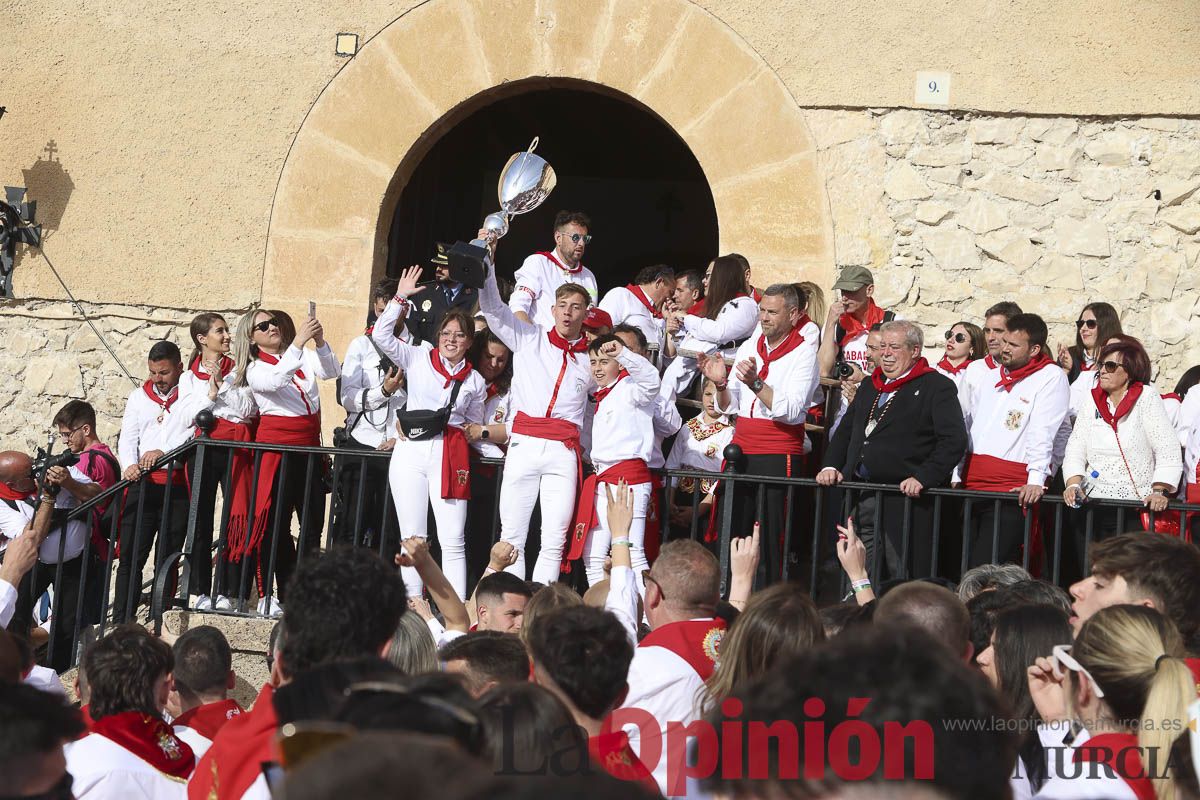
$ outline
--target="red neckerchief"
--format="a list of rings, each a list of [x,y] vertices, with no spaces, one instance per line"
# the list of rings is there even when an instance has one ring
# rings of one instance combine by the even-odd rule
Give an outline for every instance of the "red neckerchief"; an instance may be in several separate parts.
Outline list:
[[[953,375],[962,372],[970,365],[971,361],[970,359],[966,359],[957,367],[951,364],[947,357],[943,356],[936,367]]]
[[[0,499],[8,500],[16,502],[31,499],[36,495],[36,488],[27,493],[21,493],[14,490],[4,483],[0,482]]]
[[[911,380],[933,371],[925,358],[919,358],[906,374],[891,381],[886,380],[881,368],[876,368],[871,377],[873,384],[879,394],[893,393]]]
[[[1037,358],[1031,359],[1028,363],[1014,371],[1010,371],[1001,365],[1000,374],[1000,381],[996,384],[996,388],[1001,388],[1010,392],[1015,385],[1025,378],[1043,368],[1056,363],[1044,353],[1040,353]]]
[[[861,322],[851,314],[845,313],[840,316],[839,323],[844,332],[840,345],[844,347],[854,339],[869,332],[870,328],[884,320],[885,311],[875,304],[873,299],[869,298],[865,320]]]
[[[687,309],[686,313],[687,315],[704,316],[706,312],[706,300],[702,298]]]
[[[555,328],[551,328],[548,332],[548,338],[551,344],[557,348],[563,351],[564,364],[570,354],[581,353],[586,353],[588,345],[586,338],[582,336],[573,343],[568,341],[558,333]]]
[[[712,675],[720,656],[720,647],[727,625],[723,619],[715,618],[707,620],[692,620],[669,623],[655,629],[641,640],[637,647],[659,646],[670,650],[685,660],[704,681]]]
[[[163,719],[136,711],[129,711],[103,717],[95,721],[92,728],[93,733],[107,738],[142,759],[161,772],[178,779],[187,780],[194,770],[196,760],[190,745],[178,738]]]
[[[560,268],[563,271],[569,274],[577,274],[582,271],[583,267],[582,263],[579,263],[576,267],[572,268],[566,266],[551,252],[546,251],[537,253],[547,258]]]
[[[486,390],[485,403],[500,394],[500,389],[494,382],[486,384]]]
[[[369,337],[373,334],[374,325],[370,325],[365,329],[364,334],[365,335]]]
[[[1110,411],[1107,393],[1099,386],[1094,387],[1090,392],[1101,418],[1116,432],[1119,420],[1127,416],[1132,410],[1143,390],[1143,384],[1139,382],[1130,383],[1124,396],[1117,406],[1115,412]]]
[[[458,371],[454,373],[450,373],[442,363],[441,357],[439,353],[435,348],[430,351],[431,363],[435,372],[445,379],[443,388],[449,387],[452,381],[464,381],[470,373],[472,366],[469,361],[465,359],[461,362]]]
[[[250,711],[230,720],[201,759],[189,784],[189,796],[195,798],[216,798],[220,800],[235,800],[241,798],[262,773],[262,763],[281,760],[275,743],[278,721],[272,701],[273,689],[268,683],[259,693]]]
[[[652,315],[656,319],[661,319],[662,315],[661,311],[653,305],[640,286],[633,284],[628,284],[626,287]]]
[[[1166,400],[1173,400],[1181,402],[1183,398],[1178,394],[1173,392],[1171,393],[1165,393],[1161,394],[1161,399]]]
[[[280,359],[278,357],[264,351],[259,350],[257,358],[260,360],[271,365],[278,364]],[[302,380],[306,378],[306,377],[302,369],[297,369],[294,374]]]
[[[235,700],[227,699],[197,706],[182,714],[173,721],[175,726],[185,726],[196,731],[209,740],[214,739],[220,729],[231,719],[241,714],[244,710]]]
[[[985,362],[988,368],[992,370],[998,369],[1000,365],[999,365],[989,353],[985,358]]]
[[[1125,782],[1138,800],[1155,800],[1157,795],[1152,782],[1144,769],[1136,736],[1126,733],[1107,733],[1091,737],[1073,751],[1072,758],[1075,763],[1095,763],[1107,765],[1115,775]]]
[[[770,363],[783,357],[795,349],[806,340],[799,332],[810,321],[807,315],[802,315],[799,321],[789,332],[785,339],[776,347],[768,353],[767,348],[767,343],[765,334],[759,337],[756,347],[757,352],[762,364],[758,374],[759,379],[765,380],[769,372]]]
[[[209,381],[211,376],[202,369],[202,361],[198,355],[192,362],[190,366],[191,371],[200,381],[205,382]],[[227,376],[233,368],[235,364],[233,360],[226,356],[221,356],[219,365],[222,377]]]
[[[628,371],[622,368],[613,382],[607,386],[601,388],[594,394],[594,399],[598,410],[600,404],[622,380],[628,376]]]
[[[763,295],[757,288],[751,287],[752,291],[750,296],[751,296],[756,304],[761,302]],[[744,293],[737,295],[740,296],[748,296]]]
[[[169,411],[171,407],[178,399],[178,384],[174,387],[165,399],[159,397],[155,390],[152,382],[148,380],[143,385],[144,392],[153,402],[161,408],[164,413]]]

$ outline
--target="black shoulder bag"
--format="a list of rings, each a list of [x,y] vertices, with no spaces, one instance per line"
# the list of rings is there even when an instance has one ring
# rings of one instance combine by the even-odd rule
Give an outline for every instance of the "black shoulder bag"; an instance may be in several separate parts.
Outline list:
[[[415,441],[421,441],[431,439],[444,432],[450,418],[456,399],[464,381],[454,381],[454,386],[447,405],[438,410],[424,410],[408,411],[407,407],[397,410],[397,419],[405,438]]]

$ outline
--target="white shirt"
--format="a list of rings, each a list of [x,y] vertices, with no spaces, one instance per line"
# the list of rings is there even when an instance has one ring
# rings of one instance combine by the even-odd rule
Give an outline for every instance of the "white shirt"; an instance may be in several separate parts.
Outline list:
[[[1062,731],[1047,730],[1045,725],[1039,725],[1039,734],[1047,755],[1047,780],[1034,796],[1034,800],[1137,800],[1137,796],[1129,784],[1107,765],[1087,762],[1075,764],[1074,751],[1092,738],[1086,730],[1081,730],[1069,746],[1062,742]],[[1165,757],[1159,764],[1165,766]]]
[[[480,306],[491,330],[513,353],[514,374],[511,391],[512,413],[522,412],[533,417],[547,417],[565,420],[582,427],[588,392],[595,386],[590,371],[590,364],[586,353],[568,353],[564,369],[564,352],[549,341],[548,329],[519,320],[501,300],[496,286],[494,274],[490,274],[480,293]]]
[[[536,253],[527,257],[515,275],[515,287],[510,297],[509,307],[513,312],[524,311],[534,323],[546,329],[553,328],[554,322],[551,310],[555,303],[555,291],[565,283],[575,283],[584,287],[589,293],[589,302],[594,304],[598,298],[598,288],[595,276],[589,269],[581,265],[576,273],[568,271],[545,255]],[[556,260],[559,255],[553,254]]]
[[[510,390],[487,397],[485,392],[483,424],[488,425],[504,424],[508,429],[515,414],[512,406]],[[502,458],[506,455],[502,447],[490,441],[479,440],[473,443],[473,446],[480,455],[491,458]]]
[[[958,382],[958,390],[959,400],[965,419],[970,419],[972,409],[971,405],[976,392],[982,387],[993,388],[1000,378],[1000,365],[989,355],[983,358],[972,361],[962,373]]]
[[[1069,410],[1070,391],[1065,372],[1053,362],[1013,385],[1010,392],[994,385],[1001,379],[998,370],[991,386],[977,385],[968,401],[971,412],[964,411],[969,438],[969,452],[1027,465],[1027,484],[1043,485],[1051,471],[1055,438]],[[965,380],[959,395],[969,384]]]
[[[0,579],[0,628],[7,628],[15,612],[18,593],[16,587],[12,584],[5,580]]]
[[[53,669],[34,664],[28,675],[24,678],[23,683],[41,691],[66,697],[66,690],[59,676]]]
[[[757,326],[759,310],[758,304],[750,297],[743,296],[734,298],[723,305],[715,319],[688,314],[683,317],[682,330],[686,333],[678,345],[679,349],[713,354],[721,345],[740,342],[750,336]]]
[[[648,462],[655,444],[653,420],[659,388],[659,377],[656,369],[643,357],[624,347],[616,359],[629,374],[612,385],[609,393],[597,404],[592,424],[591,459],[597,471],[602,472],[619,462],[634,459]]]
[[[155,450],[167,453],[186,443],[193,435],[192,421],[195,411],[189,416],[186,407],[181,407],[182,396],[167,409],[150,399],[142,385],[130,392],[127,401],[118,442],[117,454],[122,470],[137,464],[142,454]],[[165,399],[153,386],[151,390],[158,398]]]
[[[1102,419],[1090,397],[1091,409],[1081,409],[1067,444],[1063,470],[1064,478],[1079,475],[1084,476],[1090,495],[1103,498],[1139,500],[1150,494],[1153,482],[1168,484],[1173,488],[1177,486],[1183,466],[1177,436],[1167,417],[1161,397],[1146,386],[1130,412],[1118,422],[1118,432]],[[1110,399],[1105,399],[1111,413],[1115,409]]]
[[[733,440],[734,428],[725,417],[720,417],[716,422],[705,424],[701,415],[689,420],[681,429],[665,465],[671,470],[684,469],[720,472],[723,461],[723,449]],[[703,481],[710,486],[701,489],[705,495],[716,486],[714,482]],[[676,478],[673,482],[678,483],[682,479]]]
[[[184,725],[171,725],[176,736],[189,745],[192,749],[197,763],[212,745],[212,741],[194,729]]]
[[[661,469],[664,465],[666,460],[663,451],[663,444],[665,439],[677,433],[683,425],[683,420],[673,399],[668,399],[662,395],[660,385],[660,392],[656,397],[653,421],[655,441],[648,464],[651,469]]]
[[[407,391],[401,386],[389,397],[383,394],[383,383],[387,372],[381,368],[382,360],[367,334],[354,338],[348,348],[342,368],[340,403],[347,412],[346,424],[349,435],[361,444],[374,448],[397,436],[394,425],[395,412],[405,406]],[[412,338],[406,327],[400,337],[411,345]]]
[[[434,368],[432,359],[436,357],[446,373],[455,374],[467,363],[462,360],[455,366],[434,350],[408,344],[393,335],[393,328],[402,306],[393,299],[377,321],[372,336],[376,344],[406,373],[408,401],[406,407],[408,411],[425,410],[436,411],[448,405],[455,381],[448,380]],[[487,385],[477,371],[470,367],[463,381],[449,419],[449,425],[460,426],[465,422],[480,423],[483,419],[483,403]]]
[[[631,568],[622,566],[612,568],[605,610],[614,614],[622,624],[634,649],[634,656],[627,675],[628,693],[620,708],[637,709],[651,714],[661,727],[661,752],[657,763],[644,763],[651,770],[660,790],[666,795],[669,763],[666,732],[669,723],[679,723],[685,726],[698,719],[704,691],[704,681],[686,660],[671,650],[658,646],[639,647],[636,636],[637,582]],[[631,748],[641,757],[640,727],[634,725],[624,725]]]
[[[1189,390],[1184,396],[1180,407],[1178,424],[1183,433],[1184,438],[1191,435],[1192,431],[1200,420],[1200,391],[1194,392]]]
[[[722,408],[717,402],[717,411],[724,414],[735,414],[741,418],[765,419],[788,424],[803,424],[813,403],[813,398],[819,383],[819,370],[817,360],[820,332],[818,326],[810,321],[800,329],[804,341],[789,353],[770,363],[769,372],[764,382],[772,389],[773,397],[771,407],[767,407],[736,376],[732,369],[728,378],[728,387],[731,397],[730,406]],[[762,364],[757,349],[759,337],[754,337],[743,343],[737,350],[734,364],[750,359],[761,369]],[[767,347],[768,354],[775,348]]]
[[[941,374],[951,379],[955,384],[957,388],[962,382],[969,366],[956,372],[953,372],[941,366],[939,358],[939,363],[935,364],[934,369]]]
[[[77,800],[183,800],[187,795],[187,783],[168,776],[156,769],[152,765],[106,737],[93,733],[64,747],[68,772],[73,776],[73,790]]]
[[[319,381],[338,377],[340,370],[338,361],[327,341],[322,347],[312,350],[291,345],[278,357],[278,363],[272,364],[257,358],[250,362],[246,369],[246,378],[262,415],[294,417],[308,416],[320,412]],[[303,379],[296,374],[299,370],[304,373]]]
[[[6,549],[8,541],[20,537],[33,520],[38,500],[36,496],[30,501],[13,501],[15,509],[9,506],[8,502],[0,501],[0,550]],[[63,560],[70,561],[82,553],[90,536],[92,520],[88,514],[81,518],[69,521],[66,525],[66,538]],[[63,535],[61,526],[52,524],[50,532],[39,548],[39,560],[44,564],[51,565],[59,563],[60,543]],[[55,509],[70,509],[79,505],[78,499],[68,491],[62,489],[56,497]],[[69,475],[80,484],[92,484],[91,479],[75,467],[68,467]]]
[[[231,372],[223,378],[219,386],[216,401],[209,399],[209,381],[203,381],[194,374],[191,369],[185,369],[180,379],[178,404],[180,413],[188,420],[188,427],[194,426],[195,415],[205,409],[210,409],[215,417],[239,424],[244,424],[258,416],[258,410],[254,400],[253,393],[248,386],[235,386],[235,373]]]
[[[629,324],[641,330],[651,348],[660,348],[663,337],[665,323],[660,317],[656,318],[651,310],[627,287],[622,286],[609,290],[600,301],[599,307],[610,315],[614,327],[623,324]]]

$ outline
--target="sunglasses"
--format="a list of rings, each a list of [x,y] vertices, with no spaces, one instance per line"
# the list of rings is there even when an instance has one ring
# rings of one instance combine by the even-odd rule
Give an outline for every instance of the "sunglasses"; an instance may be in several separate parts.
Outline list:
[[[1058,645],[1052,648],[1052,657],[1057,678],[1066,676],[1059,668],[1061,666],[1080,674],[1087,680],[1098,698],[1104,698],[1104,693],[1094,678],[1071,654],[1072,645]]]
[[[1077,329],[1082,329],[1086,327],[1087,329],[1091,330],[1096,328],[1098,324],[1097,320],[1093,319],[1086,320],[1080,319],[1075,322]]]
[[[945,338],[946,342],[953,341],[960,344],[968,341],[967,335],[963,333],[954,333],[951,331],[945,331]]]
[[[278,327],[277,321],[273,318],[260,322],[253,326],[255,330],[265,333],[271,326]]]
[[[585,244],[589,244],[593,237],[589,234],[577,234],[579,233],[572,234],[560,233],[559,235],[567,236],[575,245],[582,241]]]
[[[664,601],[666,598],[662,588],[661,584],[650,575],[650,569],[646,569],[642,571],[642,575],[644,584],[653,583],[658,587],[660,595]]]
[[[1099,365],[1104,372],[1110,373],[1114,373],[1119,369],[1123,369],[1123,365],[1121,362],[1117,362],[1110,360],[1108,360],[1103,362]]]

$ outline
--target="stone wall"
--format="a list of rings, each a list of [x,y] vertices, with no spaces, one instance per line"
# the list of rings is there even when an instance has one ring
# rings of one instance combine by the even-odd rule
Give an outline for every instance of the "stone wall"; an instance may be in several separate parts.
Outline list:
[[[902,110],[807,110],[831,204],[837,264],[865,264],[875,269],[880,299],[925,326],[927,340],[940,344],[942,331],[959,319],[978,321],[989,304],[1008,298],[1047,318],[1053,342],[1074,343],[1074,321],[1085,302],[1106,300],[1120,311],[1126,332],[1143,339],[1155,361],[1160,387],[1172,387],[1182,371],[1200,360],[1200,277],[1200,119],[1164,118],[1103,119],[980,115]]]

